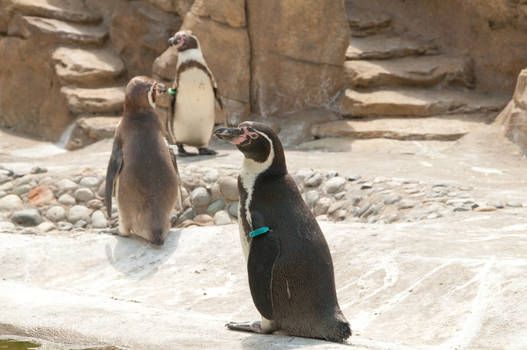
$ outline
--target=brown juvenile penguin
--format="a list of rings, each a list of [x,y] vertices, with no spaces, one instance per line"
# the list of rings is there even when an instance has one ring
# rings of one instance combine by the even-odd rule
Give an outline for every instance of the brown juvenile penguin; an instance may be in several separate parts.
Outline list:
[[[238,218],[242,246],[247,263],[250,290],[255,305],[262,317],[262,322],[246,323],[230,323],[226,326],[231,329],[263,333],[280,332],[295,336],[318,338],[340,342],[351,336],[351,329],[339,306],[336,294],[332,258],[324,236],[316,220],[304,201],[292,177],[288,174],[283,149],[280,141],[272,129],[261,123],[245,122],[234,128],[220,128],[215,131],[215,135],[236,145],[245,157],[238,181],[240,200]]]
[[[105,200],[108,216],[111,216],[112,200],[112,194],[115,193],[119,212],[119,233],[124,236],[135,234],[157,245],[162,245],[170,228],[170,212],[177,204],[181,209],[180,187],[180,180],[175,156],[170,153],[167,142],[164,137],[161,123],[154,111],[157,95],[166,93],[166,87],[150,78],[139,76],[131,79],[126,88],[123,116],[116,130],[111,157],[107,169],[105,195]]]
[[[178,148],[178,155],[183,156],[196,155],[186,151],[183,145],[198,147],[199,155],[212,155],[217,154],[214,150],[207,148],[213,130],[215,119],[215,100],[221,108],[223,106],[219,98],[216,81],[203,56],[198,38],[190,30],[178,31],[167,43],[178,50],[178,58],[173,87],[169,92],[171,96],[166,128],[169,136],[169,141],[176,144]]]

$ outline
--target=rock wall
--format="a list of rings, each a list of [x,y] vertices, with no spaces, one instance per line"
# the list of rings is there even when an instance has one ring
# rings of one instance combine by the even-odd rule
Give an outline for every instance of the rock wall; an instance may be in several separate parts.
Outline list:
[[[0,126],[16,133],[23,133],[43,139],[56,140],[62,132],[73,120],[66,106],[65,98],[61,95],[59,80],[50,64],[49,52],[54,45],[53,38],[46,36],[39,36],[34,33],[23,32],[24,30],[20,25],[19,18],[7,16],[7,11],[3,7],[4,22],[0,17],[0,32],[5,31],[3,35],[0,34],[0,67]]]
[[[384,13],[394,17],[396,23],[402,23],[400,30],[404,31],[409,29],[427,38],[434,38],[440,46],[452,48],[469,55],[474,63],[474,75],[478,78],[476,82],[479,90],[495,93],[512,94],[517,76],[521,69],[527,66],[527,58],[525,46],[527,39],[527,2],[523,0],[439,0],[417,1],[393,0],[347,0],[380,13]]]
[[[515,91],[512,99],[507,106],[496,119],[496,123],[502,126],[504,132],[510,140],[519,146],[523,153],[527,155],[527,68],[521,71],[518,77]]]
[[[166,48],[166,39],[181,27],[192,30],[199,36],[205,56],[216,78],[225,107],[224,115],[231,125],[250,118],[271,121],[283,127],[304,111],[321,110],[320,117],[326,114],[323,109],[346,87],[343,65],[350,35],[345,0],[322,1],[312,0],[222,0],[45,0],[2,0],[0,6],[0,85],[0,126],[41,138],[55,140],[77,116],[93,116],[91,112],[71,112],[67,99],[59,92],[63,82],[52,68],[50,53],[61,45],[80,45],[82,39],[75,42],[59,32],[65,28],[53,28],[56,38],[51,37],[42,22],[37,31],[20,21],[21,16],[49,18],[80,26],[92,26],[85,34],[102,48],[115,52],[124,63],[126,70],[117,80],[107,83],[113,87],[122,86],[127,79],[138,74],[153,75],[166,81],[172,80],[178,53]],[[512,94],[518,72],[527,65],[525,46],[527,39],[527,2],[522,0],[437,0],[414,2],[399,0],[347,0],[350,4],[393,17],[400,31],[419,32],[423,37],[435,39],[441,46],[464,52],[472,58],[478,89],[494,93]],[[94,43],[84,42],[87,49]]]
[[[196,0],[190,11],[186,15],[182,28],[192,30],[199,38],[206,59],[218,82],[219,90],[225,105],[225,114],[230,124],[236,124],[253,113],[264,118],[281,116],[314,107],[326,105],[344,87],[343,66],[349,35],[344,1],[249,1],[242,0],[218,1]],[[177,51],[168,48],[155,62],[153,69],[155,75],[166,81],[173,80]]]
[[[115,9],[110,24],[110,38],[112,45],[123,60],[127,68],[129,78],[139,75],[146,75],[150,77],[152,64],[157,56],[167,48],[167,39],[180,27],[182,22],[176,14],[167,13],[162,10],[155,7],[149,3],[141,1],[129,1],[127,2],[121,2]]]
[[[17,133],[54,141],[78,118],[118,116],[123,102],[117,99],[108,105],[109,93],[105,94],[103,90],[116,91],[134,75],[151,75],[152,61],[166,49],[166,39],[181,26],[182,18],[190,6],[190,0],[167,1],[83,0],[2,0],[0,4],[0,61],[4,63],[0,67],[0,126]],[[79,51],[79,55],[67,57],[71,64],[67,66],[55,57],[59,49]],[[117,72],[104,72],[110,62],[123,60],[125,70]],[[78,94],[72,97],[71,91],[86,94],[84,103],[78,102]],[[91,76],[98,76],[96,82]]]
[[[278,116],[285,113],[298,111],[310,107],[325,105],[344,87],[343,67],[346,49],[349,42],[349,32],[344,1],[328,1],[312,0],[308,1],[248,0],[247,5],[252,56],[251,65],[251,101],[252,111],[265,117]]]
[[[145,0],[148,2],[159,8],[164,11],[171,13],[176,14],[182,18],[190,9],[194,1],[195,0]]]

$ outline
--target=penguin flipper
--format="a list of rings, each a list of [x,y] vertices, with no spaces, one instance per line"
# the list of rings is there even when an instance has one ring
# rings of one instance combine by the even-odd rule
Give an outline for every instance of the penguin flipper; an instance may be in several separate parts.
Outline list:
[[[175,116],[175,110],[176,96],[170,93],[169,98],[169,107],[168,114],[166,120],[166,125],[165,125],[168,143],[171,144],[175,144],[176,140],[172,129],[173,123]]]
[[[176,202],[176,208],[179,212],[183,209],[182,197],[181,188],[181,180],[180,175],[178,169],[176,155],[173,150],[173,149],[169,147],[169,155],[170,153],[172,163],[176,173],[177,181],[177,187],[178,191]]]
[[[221,110],[223,110],[223,104],[220,97],[217,86],[214,86],[213,88],[215,99]]]
[[[253,301],[256,307],[262,316],[269,320],[273,320],[272,293],[272,274],[275,261],[279,254],[279,243],[273,232],[270,231],[265,234],[260,235],[252,238],[248,259],[248,265],[249,285]]]
[[[117,135],[113,144],[112,151],[107,170],[106,178],[105,193],[105,204],[107,211],[108,217],[111,217],[112,205],[112,195],[115,189],[115,184],[119,174],[122,168],[123,160],[123,151],[121,145],[120,139]]]

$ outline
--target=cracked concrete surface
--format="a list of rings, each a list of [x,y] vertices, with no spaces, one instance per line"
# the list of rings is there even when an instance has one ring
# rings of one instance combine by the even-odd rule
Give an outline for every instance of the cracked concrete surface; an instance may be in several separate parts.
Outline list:
[[[477,213],[468,220],[463,214],[444,221],[391,225],[322,223],[333,256],[340,304],[355,332],[346,344],[341,345],[315,340],[234,332],[224,329],[224,323],[233,320],[255,320],[259,317],[250,297],[236,226],[214,227],[193,227],[172,231],[163,248],[157,248],[139,240],[99,234],[70,234],[60,233],[38,236],[12,234],[0,235],[0,246],[10,248],[1,250],[2,279],[0,283],[0,332],[36,337],[65,343],[109,344],[138,349],[279,349],[287,348],[334,349],[350,346],[360,349],[525,349],[527,345],[526,327],[527,269],[527,220],[522,209],[502,213],[498,223],[492,214]]]

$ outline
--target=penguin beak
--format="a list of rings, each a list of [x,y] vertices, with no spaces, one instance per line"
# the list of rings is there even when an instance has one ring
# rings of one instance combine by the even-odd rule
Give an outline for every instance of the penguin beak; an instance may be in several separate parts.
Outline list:
[[[243,130],[239,128],[219,128],[215,130],[214,135],[219,138],[221,139],[229,142],[235,144],[237,143],[238,138],[244,134],[244,130]]]

